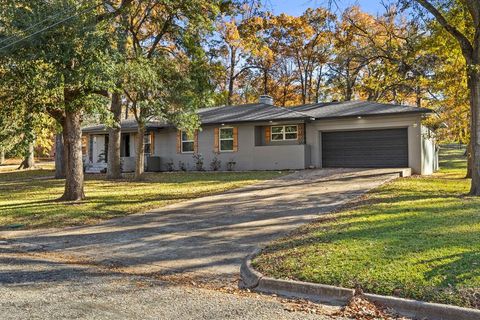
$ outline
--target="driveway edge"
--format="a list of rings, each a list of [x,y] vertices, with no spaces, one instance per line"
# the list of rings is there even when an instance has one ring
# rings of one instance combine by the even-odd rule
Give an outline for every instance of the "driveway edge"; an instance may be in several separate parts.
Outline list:
[[[240,287],[265,293],[276,294],[292,298],[300,298],[318,302],[336,305],[346,305],[355,294],[355,290],[341,287],[298,281],[277,279],[266,277],[252,267],[252,260],[263,251],[257,248],[243,261],[240,270]],[[361,296],[372,302],[395,310],[398,314],[408,317],[432,320],[476,320],[480,319],[480,310],[466,308],[443,304],[432,303],[389,296],[385,296],[365,293]]]

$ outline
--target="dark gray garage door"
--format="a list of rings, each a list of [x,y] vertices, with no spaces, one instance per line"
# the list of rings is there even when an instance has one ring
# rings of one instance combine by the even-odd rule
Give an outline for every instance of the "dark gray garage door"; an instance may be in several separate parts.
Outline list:
[[[408,132],[406,128],[401,129],[371,130],[332,132],[322,132],[322,161],[323,167],[342,167],[349,168],[376,167],[380,168],[397,167],[408,167]]]

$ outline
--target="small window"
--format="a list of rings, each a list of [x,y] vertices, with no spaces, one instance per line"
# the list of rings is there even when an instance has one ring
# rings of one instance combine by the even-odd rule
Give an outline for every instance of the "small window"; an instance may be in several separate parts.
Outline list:
[[[151,134],[149,133],[145,133],[144,138],[144,154],[148,156],[151,155],[151,141],[152,143]]]
[[[272,126],[271,129],[271,140],[274,141],[295,140],[299,139],[298,138],[298,126],[296,125],[288,125],[284,126]]]
[[[192,134],[190,134],[184,131],[182,131],[181,140],[181,149],[182,153],[193,153],[194,151],[194,135]]]
[[[234,132],[233,128],[220,128],[219,137],[219,141],[220,151],[223,152],[230,152],[234,150]]]

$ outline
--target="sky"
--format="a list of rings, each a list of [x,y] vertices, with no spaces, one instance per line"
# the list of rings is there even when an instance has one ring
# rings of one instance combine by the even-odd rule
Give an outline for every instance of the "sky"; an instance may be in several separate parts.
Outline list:
[[[329,0],[266,0],[266,5],[272,9],[275,14],[285,13],[296,16],[300,15],[309,7],[315,8],[322,6],[328,6]],[[381,4],[381,0],[336,0],[336,5],[333,5],[332,10],[337,12],[335,13],[340,13],[344,9],[349,6],[354,5],[359,5],[363,10],[372,14],[383,13],[384,8]]]

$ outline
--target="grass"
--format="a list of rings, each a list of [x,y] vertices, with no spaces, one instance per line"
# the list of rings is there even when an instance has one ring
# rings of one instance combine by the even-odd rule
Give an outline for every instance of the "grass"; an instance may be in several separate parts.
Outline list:
[[[441,151],[441,171],[433,176],[414,177],[399,179],[378,188],[356,203],[340,212],[326,216],[286,237],[271,244],[254,262],[254,266],[263,273],[273,277],[299,280],[362,289],[367,292],[476,308],[480,308],[480,198],[467,196],[470,181],[464,178],[466,166],[463,150],[445,149]]]
[[[63,194],[64,181],[51,179],[54,171],[42,169],[16,172],[0,172],[0,229],[54,227],[89,224],[93,224],[106,219],[144,211],[193,198],[217,193],[255,183],[264,180],[278,177],[287,173],[275,171],[265,172],[246,172],[160,173],[146,174],[146,181],[138,182],[126,179],[119,181],[107,181],[103,175],[87,175],[85,185],[86,200],[75,204],[55,201]]]

